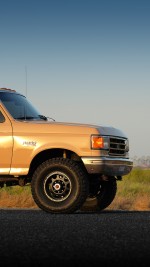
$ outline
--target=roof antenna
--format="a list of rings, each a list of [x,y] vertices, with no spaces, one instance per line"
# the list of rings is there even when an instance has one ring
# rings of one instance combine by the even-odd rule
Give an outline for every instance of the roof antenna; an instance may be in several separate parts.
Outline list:
[[[25,70],[26,82],[25,95],[27,99],[27,66],[25,66]],[[27,112],[27,108],[25,103],[24,112],[24,116],[26,121]]]
[[[27,99],[27,66],[25,66],[25,70],[26,78],[26,92],[25,93]]]

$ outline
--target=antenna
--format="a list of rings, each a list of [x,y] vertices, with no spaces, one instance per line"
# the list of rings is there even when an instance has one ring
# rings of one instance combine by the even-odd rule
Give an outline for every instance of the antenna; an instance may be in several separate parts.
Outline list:
[[[26,85],[25,88],[26,86],[25,91],[25,95],[27,99],[27,66],[25,66],[25,71],[26,81]],[[24,116],[26,121],[27,112],[27,108],[25,103],[24,112]]]
[[[25,66],[25,70],[26,80],[26,91],[25,94],[27,98],[27,66]]]

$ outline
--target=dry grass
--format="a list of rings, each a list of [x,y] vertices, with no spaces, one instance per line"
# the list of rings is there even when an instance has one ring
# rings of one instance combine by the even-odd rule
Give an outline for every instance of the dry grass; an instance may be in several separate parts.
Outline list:
[[[143,195],[143,196],[139,194],[134,198],[129,197],[129,198],[124,197],[120,196],[116,196],[116,197],[109,207],[106,209],[113,210],[119,210],[140,211],[149,211],[150,209],[150,197],[147,195]]]
[[[116,196],[114,200],[111,205],[107,207],[107,210],[113,210],[146,211],[150,211],[150,170],[142,170],[134,169],[130,174],[123,178],[122,182],[118,182],[118,188]],[[0,188],[0,208],[38,208],[33,199],[31,193],[31,189],[29,184],[28,186],[23,187],[17,186]]]
[[[37,206],[34,201],[30,192],[30,189],[24,191],[22,187],[20,191],[19,185],[15,187],[10,187],[9,190],[3,189],[1,189],[0,196],[0,208],[37,208]]]
[[[139,211],[150,210],[150,197],[147,195],[140,195],[140,194],[135,197],[136,198],[126,197],[116,195],[116,197],[112,203],[107,209],[112,210],[128,210],[130,211],[135,210]],[[13,195],[11,192],[11,195],[8,191],[4,191],[0,193],[0,208],[38,208],[34,201],[30,192],[25,190],[20,193],[19,194],[14,192]]]
[[[122,197],[123,196],[116,196],[116,197],[112,203],[107,209],[110,210],[128,210],[130,211],[135,210],[139,211],[150,210],[150,199],[148,195],[142,195],[144,196],[138,195],[135,199]],[[38,208],[33,199],[31,194],[30,194],[26,192],[22,192],[19,194],[9,194],[8,192],[4,191],[0,194],[0,208]]]

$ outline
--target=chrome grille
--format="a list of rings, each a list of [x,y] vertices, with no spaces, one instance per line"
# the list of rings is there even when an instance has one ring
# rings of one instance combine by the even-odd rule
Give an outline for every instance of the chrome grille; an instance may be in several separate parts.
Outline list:
[[[113,137],[110,137],[109,151],[109,155],[115,155],[113,156],[117,155],[115,156],[121,155],[125,155],[126,153],[126,139]]]

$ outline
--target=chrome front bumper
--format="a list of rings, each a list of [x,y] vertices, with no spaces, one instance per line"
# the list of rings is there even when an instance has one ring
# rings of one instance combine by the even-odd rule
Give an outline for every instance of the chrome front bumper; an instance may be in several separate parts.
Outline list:
[[[132,160],[123,158],[118,158],[100,157],[83,157],[81,158],[86,168],[88,173],[93,174],[102,174],[110,176],[121,176],[126,175],[131,172],[132,168],[133,168],[133,164]]]

